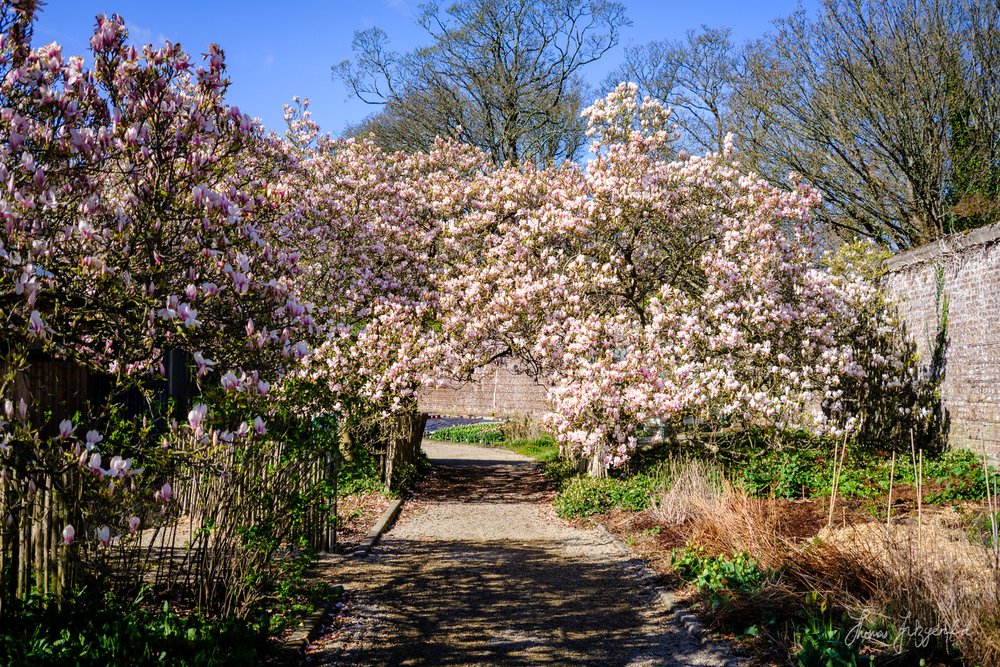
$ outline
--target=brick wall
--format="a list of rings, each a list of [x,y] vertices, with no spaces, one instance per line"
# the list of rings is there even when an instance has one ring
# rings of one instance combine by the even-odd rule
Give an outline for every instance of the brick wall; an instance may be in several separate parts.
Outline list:
[[[473,382],[442,388],[426,388],[421,390],[418,396],[419,409],[424,413],[454,416],[537,417],[546,411],[545,388],[525,375],[516,373],[503,363],[494,363],[476,372]]]
[[[1000,460],[1000,223],[963,235],[948,238],[893,257],[888,262],[887,286],[900,304],[900,311],[925,363],[931,358],[938,324],[935,310],[936,270],[942,270],[944,291],[948,298],[948,323],[942,394],[943,405],[949,424],[949,443],[956,447],[965,447],[980,451],[984,442],[991,459]]]

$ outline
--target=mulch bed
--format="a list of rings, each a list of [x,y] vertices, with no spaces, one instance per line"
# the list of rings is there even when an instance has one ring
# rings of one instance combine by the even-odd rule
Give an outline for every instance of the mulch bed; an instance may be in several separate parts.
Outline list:
[[[671,552],[676,549],[683,549],[692,535],[687,525],[664,525],[649,510],[636,512],[614,509],[608,512],[583,520],[582,524],[601,523],[630,547],[637,556],[649,564],[656,574],[659,584],[673,588],[681,583],[670,566]],[[796,500],[774,499],[769,501],[774,507],[778,531],[782,536],[796,541],[810,539],[828,524],[829,510],[826,499],[812,499]],[[864,515],[860,501],[839,501],[835,511],[835,524],[871,521],[872,517]]]

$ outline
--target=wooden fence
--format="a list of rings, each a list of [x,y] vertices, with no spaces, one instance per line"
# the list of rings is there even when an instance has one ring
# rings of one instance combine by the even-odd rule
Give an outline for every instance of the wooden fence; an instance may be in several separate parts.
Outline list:
[[[98,585],[133,592],[144,584],[163,590],[182,589],[200,605],[225,613],[238,613],[252,601],[255,581],[306,545],[320,551],[336,549],[336,447],[292,450],[294,444],[254,438],[236,448],[219,441],[186,443],[174,456],[179,462],[169,476],[174,492],[170,502],[155,502],[148,487],[143,491],[123,485],[121,502],[139,518],[141,528],[133,534],[121,523],[122,517],[102,516],[99,508],[81,506],[85,496],[92,499],[99,478],[67,457],[63,443],[48,440],[58,434],[58,422],[75,414],[86,414],[111,395],[111,380],[62,361],[35,356],[15,380],[13,400],[28,402],[32,421],[40,436],[33,445],[19,447],[0,463],[0,614],[5,600],[26,598],[31,592],[57,595],[86,579]],[[149,411],[148,395],[161,404],[173,400],[178,414],[187,411],[193,389],[186,359],[168,356],[167,377],[146,388],[146,396],[136,390],[115,395],[116,405],[132,418]],[[102,546],[94,536],[102,524],[110,524],[111,542]],[[66,547],[62,531],[69,524],[76,528],[74,543]],[[82,517],[88,509],[89,523]]]

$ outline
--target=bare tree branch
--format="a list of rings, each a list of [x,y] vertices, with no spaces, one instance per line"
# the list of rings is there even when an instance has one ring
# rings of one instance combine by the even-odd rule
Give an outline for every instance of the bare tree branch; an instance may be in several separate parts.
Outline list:
[[[544,164],[577,157],[585,141],[580,116],[586,87],[579,73],[618,43],[621,28],[628,24],[622,4],[608,0],[464,0],[444,8],[435,2],[423,5],[418,22],[431,39],[431,44],[403,56],[389,50],[385,33],[376,28],[357,33],[353,42],[354,58],[333,67],[334,76],[342,80],[352,96],[382,106],[381,110],[348,131],[352,133],[373,133],[385,149],[417,150],[431,146],[436,135],[452,136],[460,126],[462,139],[487,151],[498,164],[529,159]]]

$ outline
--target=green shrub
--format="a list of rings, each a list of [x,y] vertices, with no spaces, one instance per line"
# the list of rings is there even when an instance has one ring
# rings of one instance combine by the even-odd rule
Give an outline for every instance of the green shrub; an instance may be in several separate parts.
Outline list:
[[[574,518],[590,516],[617,508],[627,511],[640,511],[650,506],[652,494],[657,484],[657,479],[651,475],[641,474],[623,479],[611,478],[595,478],[580,476],[569,479],[555,498],[556,513],[563,518]]]

